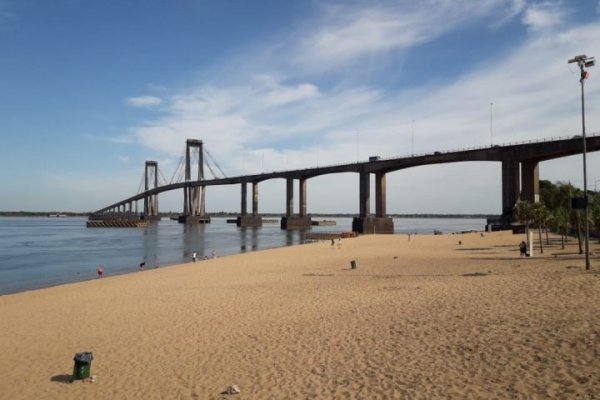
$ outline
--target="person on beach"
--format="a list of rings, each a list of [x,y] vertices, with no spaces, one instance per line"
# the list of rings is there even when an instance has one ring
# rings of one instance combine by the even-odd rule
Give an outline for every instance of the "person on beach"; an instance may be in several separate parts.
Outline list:
[[[331,246],[333,247],[335,244],[335,242],[333,238],[331,240]]]
[[[196,252],[193,252],[192,255],[192,261],[195,262],[196,262],[196,258],[197,256]]]
[[[525,257],[527,252],[527,244],[523,240],[519,245],[520,252],[520,256],[523,257]]]
[[[99,278],[102,278],[103,277],[104,269],[102,265],[99,265],[97,268],[97,273]]]
[[[142,270],[144,269],[145,265],[145,261],[139,264],[139,269]]]

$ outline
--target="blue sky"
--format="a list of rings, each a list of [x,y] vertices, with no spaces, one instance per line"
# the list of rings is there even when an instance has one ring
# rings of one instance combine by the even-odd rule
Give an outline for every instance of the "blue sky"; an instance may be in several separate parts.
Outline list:
[[[185,138],[202,139],[227,176],[355,161],[375,154],[387,157],[575,134],[581,133],[577,69],[565,61],[578,53],[600,57],[600,2],[596,1],[463,0],[383,1],[182,1],[0,0],[0,181],[3,187],[0,210],[93,210],[137,193],[145,159],[157,160],[164,175],[170,179],[184,149]],[[496,163],[463,163],[403,170],[388,175],[388,211],[403,213],[500,213],[500,166]],[[358,177],[352,173],[311,179],[308,188],[309,212],[358,212]],[[541,163],[540,178],[582,185],[581,156]],[[586,87],[587,133],[600,131],[600,82],[594,68]],[[260,184],[260,211],[284,211],[284,181],[276,180]],[[208,211],[239,209],[239,187],[208,188]],[[592,187],[600,177],[600,154],[589,155],[588,179]],[[181,210],[181,193],[161,195],[161,210]]]

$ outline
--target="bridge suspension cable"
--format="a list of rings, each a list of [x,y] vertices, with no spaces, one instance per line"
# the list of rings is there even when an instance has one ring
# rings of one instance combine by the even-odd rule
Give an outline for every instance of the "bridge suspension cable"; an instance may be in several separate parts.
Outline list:
[[[159,186],[163,186],[167,184],[168,184],[168,182],[163,174],[161,169],[159,168],[157,168],[158,174],[158,184]]]
[[[184,173],[185,155],[181,155],[180,159],[169,183],[171,184],[173,183],[177,183],[183,181]]]
[[[145,191],[144,182],[145,184],[145,173],[142,173],[139,185],[138,187],[137,194],[139,194]]]
[[[206,164],[209,169],[211,172],[214,178],[226,178],[225,174],[222,170],[219,165],[211,154],[206,147],[204,150],[208,157],[207,156]],[[209,162],[208,161],[209,158],[215,166],[217,168],[221,175],[217,176],[212,169]]]
[[[204,145],[203,150],[206,157],[203,157],[203,163],[207,168],[214,179],[226,178],[226,175],[221,168],[213,156]],[[170,181],[168,183],[170,184],[183,182],[185,178],[185,167],[186,161],[185,148],[184,153],[180,158],[178,163],[174,171]],[[199,160],[199,155],[192,152],[190,161],[191,165],[196,165]]]

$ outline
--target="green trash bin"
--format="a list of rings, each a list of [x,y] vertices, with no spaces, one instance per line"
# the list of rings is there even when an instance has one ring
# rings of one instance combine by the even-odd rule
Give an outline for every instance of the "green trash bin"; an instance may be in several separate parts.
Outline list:
[[[83,352],[79,353],[75,353],[74,360],[75,361],[72,379],[75,380],[79,380],[91,377],[90,376],[91,361],[93,360],[93,356],[92,352]]]

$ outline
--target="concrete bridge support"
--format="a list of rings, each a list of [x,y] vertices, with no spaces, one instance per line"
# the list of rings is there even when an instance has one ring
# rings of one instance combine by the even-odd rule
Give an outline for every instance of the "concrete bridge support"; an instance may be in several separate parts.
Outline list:
[[[196,186],[186,185],[184,188],[184,202],[183,213],[178,219],[180,223],[194,224],[201,223],[210,223],[210,217],[206,216],[205,209],[205,186]],[[204,180],[203,143],[202,140],[188,139],[186,143],[185,183],[192,181],[192,171],[191,159],[192,151],[196,150],[198,163],[197,166],[197,181]]]
[[[502,160],[502,218],[504,222],[510,222],[512,219],[513,210],[516,203],[519,198],[520,190],[519,161],[512,159]]]
[[[306,229],[311,227],[311,219],[307,214],[306,198],[307,178],[302,176],[299,180],[299,215],[294,214],[294,178],[286,178],[286,215],[281,220],[281,229]]]
[[[258,227],[262,226],[262,217],[257,214],[258,203],[257,205],[258,195],[257,182],[253,182],[253,201],[252,203],[253,211],[252,215],[248,215],[247,210],[247,182],[243,181],[241,184],[241,215],[237,217],[237,226],[244,227]]]
[[[537,161],[532,161],[530,160],[521,162],[521,186],[522,184],[520,200],[522,201],[535,202],[539,202],[539,165]]]
[[[160,220],[158,205],[158,195],[156,194],[144,198],[144,210],[143,214],[142,219],[147,220]],[[145,172],[144,176],[145,188],[146,191],[150,189],[152,184],[152,188],[158,187],[158,165],[156,161],[145,161]]]
[[[254,216],[258,216],[258,182],[253,182],[252,185],[252,213]]]
[[[375,189],[376,193],[375,199],[376,205],[376,212],[375,217],[371,216],[370,207],[370,172],[361,172],[359,180],[359,216],[353,219],[352,227],[353,231],[365,234],[372,234],[376,233],[385,234],[393,234],[394,230],[393,219],[387,216],[386,205],[386,176],[385,172],[380,172],[376,173]]]

